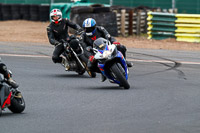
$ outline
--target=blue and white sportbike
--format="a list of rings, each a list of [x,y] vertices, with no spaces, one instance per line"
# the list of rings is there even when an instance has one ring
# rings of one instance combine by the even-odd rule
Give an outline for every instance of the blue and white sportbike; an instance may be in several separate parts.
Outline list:
[[[130,87],[129,83],[128,82],[128,74],[129,72],[127,66],[126,61],[123,55],[120,51],[118,51],[116,46],[115,45],[110,43],[111,42],[103,38],[99,38],[93,42],[93,50],[95,54],[94,57],[95,60],[97,60],[98,67],[103,75],[107,78],[108,78],[111,83],[114,83],[119,84],[120,87],[124,87],[124,89],[129,89]]]

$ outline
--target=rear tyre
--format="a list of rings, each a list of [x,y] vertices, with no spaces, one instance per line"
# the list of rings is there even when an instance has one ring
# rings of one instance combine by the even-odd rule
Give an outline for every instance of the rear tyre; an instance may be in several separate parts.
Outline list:
[[[124,75],[117,65],[116,63],[111,66],[111,70],[114,74],[116,79],[121,83],[119,84],[125,88],[123,89],[129,89],[130,87],[130,86],[126,79]]]
[[[23,98],[23,96],[20,97],[22,98],[18,98],[14,97],[15,98],[11,99],[11,106],[8,107],[9,110],[14,113],[20,113],[24,111],[25,107],[25,102]]]
[[[84,71],[80,72],[78,72],[78,75],[82,75],[86,72]]]

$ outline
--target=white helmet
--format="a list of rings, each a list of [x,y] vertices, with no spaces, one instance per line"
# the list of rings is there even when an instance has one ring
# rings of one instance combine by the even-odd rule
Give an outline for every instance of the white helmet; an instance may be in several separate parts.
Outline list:
[[[53,9],[50,13],[50,17],[51,21],[56,23],[56,24],[60,21],[62,20],[62,12],[58,9]],[[55,21],[54,17],[57,16],[58,17]]]
[[[92,18],[88,18],[86,19],[85,19],[82,26],[84,29],[87,36],[93,36],[96,30],[96,21]]]

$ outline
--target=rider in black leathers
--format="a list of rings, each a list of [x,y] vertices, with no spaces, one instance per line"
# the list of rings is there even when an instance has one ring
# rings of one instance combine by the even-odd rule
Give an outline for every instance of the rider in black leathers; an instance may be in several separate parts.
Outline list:
[[[7,79],[7,83],[11,86],[16,89],[16,87],[17,89],[19,85],[11,78],[11,75],[8,69],[7,70],[7,66],[2,62],[1,63],[1,58],[0,61],[0,73],[3,74],[5,79]]]
[[[66,41],[66,42],[70,40],[68,32],[68,26],[76,30],[81,31],[81,27],[77,24],[72,23],[70,20],[62,18],[62,14],[60,10],[58,9],[53,9],[50,14],[50,17],[52,22],[50,24],[47,28],[47,33],[49,40],[50,43],[55,46],[55,48],[53,54],[52,59],[54,63],[62,63],[64,59],[61,57],[60,56],[64,51],[64,47],[63,42],[62,40]]]

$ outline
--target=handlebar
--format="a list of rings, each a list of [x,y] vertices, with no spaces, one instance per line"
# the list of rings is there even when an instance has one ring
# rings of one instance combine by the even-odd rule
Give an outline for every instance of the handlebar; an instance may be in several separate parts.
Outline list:
[[[85,31],[82,30],[80,31],[76,31],[74,35],[80,35]]]

